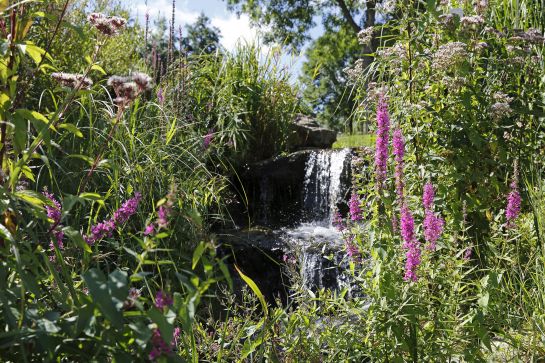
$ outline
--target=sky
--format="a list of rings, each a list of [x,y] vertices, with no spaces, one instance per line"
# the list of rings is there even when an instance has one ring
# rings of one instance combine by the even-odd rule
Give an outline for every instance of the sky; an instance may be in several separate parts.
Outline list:
[[[259,39],[259,30],[251,26],[250,21],[247,15],[243,14],[239,17],[235,14],[228,11],[226,2],[222,0],[177,0],[175,17],[176,21],[176,28],[180,25],[184,26],[193,23],[202,12],[210,18],[212,25],[220,29],[221,35],[221,44],[228,50],[233,50],[239,41],[254,41]],[[149,11],[150,19],[156,19],[159,15],[171,19],[172,0],[148,0],[148,6],[146,7],[145,0],[130,0],[129,2],[134,5],[134,15],[140,22],[144,23],[146,11]],[[300,55],[290,56],[284,55],[281,63],[289,69],[293,79],[297,78],[304,60],[304,56]],[[268,51],[269,47],[263,47],[264,52]]]

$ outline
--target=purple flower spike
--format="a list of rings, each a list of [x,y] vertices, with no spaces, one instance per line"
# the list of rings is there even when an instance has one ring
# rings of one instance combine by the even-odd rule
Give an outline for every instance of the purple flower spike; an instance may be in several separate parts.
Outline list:
[[[408,207],[403,206],[401,210],[401,218],[400,223],[401,235],[404,243],[403,246],[405,248],[412,242],[415,240],[414,229],[414,219]]]
[[[139,203],[141,199],[141,194],[137,191],[132,199],[127,200],[114,214],[113,219],[114,224],[122,224],[126,222],[132,215],[136,213]]]
[[[206,135],[204,136],[203,143],[203,149],[206,150],[210,147],[214,134],[213,135],[214,131],[213,129],[210,129]]]
[[[349,234],[344,236],[347,255],[351,258],[357,261],[361,260],[360,259],[360,251],[358,247],[354,242],[354,236],[353,234]]]
[[[156,295],[155,304],[155,305],[158,309],[162,309],[165,307],[171,306],[173,303],[173,299],[166,293],[161,290],[159,290]]]
[[[467,247],[464,253],[464,256],[463,256],[466,261],[470,260],[472,255],[472,249],[471,247]]]
[[[349,203],[349,207],[350,217],[352,221],[360,221],[363,219],[362,216],[362,211],[360,205],[360,200],[357,194],[358,193],[353,192],[350,199]]]
[[[61,210],[62,208],[60,202],[56,199],[54,195],[45,191],[42,194],[48,198],[54,205],[52,206],[46,205],[45,207],[48,218],[52,219],[53,220],[53,224],[56,225],[60,223],[61,217]]]
[[[153,234],[155,230],[155,225],[152,223],[145,228],[144,232],[144,236],[148,236]]]
[[[425,209],[432,209],[433,207],[434,200],[435,194],[433,185],[430,183],[426,183],[424,187],[423,198],[423,204]]]
[[[521,208],[521,197],[519,192],[517,188],[512,188],[508,196],[508,201],[506,211],[506,218],[508,222],[509,227],[514,227],[514,222],[518,216],[520,212]]]
[[[418,241],[414,241],[410,243],[407,249],[406,256],[405,273],[404,277],[405,281],[411,281],[415,282],[419,280],[416,272],[419,265],[420,265],[421,261],[420,243]]]
[[[420,243],[416,240],[414,230],[414,219],[410,211],[406,205],[403,205],[401,211],[401,234],[404,242],[403,247],[406,251],[405,275],[404,277],[405,281],[411,281],[415,282],[419,279],[416,272],[421,262],[421,258]]]
[[[333,217],[332,225],[339,231],[341,232],[346,229],[343,218],[340,212],[338,211],[336,211]]]
[[[423,203],[425,211],[425,215],[423,223],[424,233],[425,240],[428,242],[427,249],[431,251],[436,251],[436,243],[443,231],[444,225],[444,220],[440,217],[434,214],[433,210],[434,204],[434,200],[435,194],[433,186],[431,183],[426,183],[424,187],[423,198]]]
[[[112,218],[99,223],[91,227],[91,234],[84,237],[87,244],[92,245],[98,241],[105,237],[111,237],[114,230],[121,224],[125,223],[130,217],[136,213],[141,197],[141,193],[136,192],[133,198],[128,200],[116,211],[114,213]]]
[[[163,338],[159,329],[154,329],[151,340],[152,348],[149,354],[149,361],[156,361],[160,356],[165,355],[171,355],[176,348],[178,344],[181,333],[181,329],[177,326],[173,331],[173,335],[169,345],[167,344]]]
[[[427,249],[431,251],[436,251],[436,243],[443,231],[444,225],[444,220],[436,215],[430,210],[427,210],[425,215],[424,222],[423,220],[424,234],[425,240],[428,242]]]
[[[521,209],[521,196],[518,187],[518,175],[519,177],[518,163],[516,160],[514,163],[514,168],[512,180],[510,186],[510,192],[507,199],[506,215],[507,223],[507,227],[510,228],[514,226],[514,222],[517,218],[520,213]]]

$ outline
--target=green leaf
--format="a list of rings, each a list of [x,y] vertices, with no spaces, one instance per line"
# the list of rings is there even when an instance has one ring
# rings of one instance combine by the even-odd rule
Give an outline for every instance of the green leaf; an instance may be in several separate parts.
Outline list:
[[[83,136],[82,132],[73,124],[67,123],[62,123],[64,124],[60,124],[59,127],[60,129],[64,129],[70,132],[76,136],[80,138],[84,137]]]
[[[11,242],[14,242],[13,236],[12,235],[8,228],[2,224],[0,224],[0,235],[2,238]]]
[[[194,270],[202,255],[206,248],[206,246],[204,242],[201,242],[196,248],[193,254],[192,261],[192,269]]]
[[[244,281],[251,289],[258,298],[261,304],[266,315],[268,314],[268,308],[265,300],[263,295],[258,287],[252,279],[241,272],[239,268],[235,265],[236,270]]]
[[[90,304],[86,304],[79,308],[77,312],[76,335],[79,335],[81,332],[90,330],[91,326],[94,322],[93,316],[94,310],[94,306]]]
[[[104,205],[104,199],[100,194],[96,193],[82,193],[78,196],[81,198],[85,200],[88,200],[97,202],[101,205]]]
[[[123,325],[123,316],[120,310],[117,309],[110,294],[109,285],[103,273],[99,270],[92,268],[82,275],[82,276],[89,290],[89,293],[93,300],[93,301],[106,318],[112,323],[112,325],[118,329],[122,329]]]
[[[52,205],[52,202],[50,200],[40,193],[30,190],[23,190],[14,193],[15,197],[28,203],[36,207],[42,208],[45,205]]]
[[[25,109],[17,109],[14,113],[16,117],[20,117],[24,119],[29,120],[37,131],[40,132],[50,127],[49,121],[46,116],[36,111],[32,111]],[[44,141],[48,144],[50,139],[49,132],[44,132]]]
[[[95,70],[102,74],[103,75],[107,75],[107,74],[103,68],[97,64],[93,64],[93,67],[92,65],[91,70]]]
[[[76,230],[69,226],[62,228],[63,232],[78,246],[88,253],[92,253],[92,249],[90,247],[84,240],[80,232]]]
[[[27,124],[26,120],[19,115],[15,114],[12,121],[14,126],[14,145],[15,149],[19,154],[25,147],[28,139],[27,132]]]
[[[24,54],[25,54],[31,58],[37,66],[40,62],[41,63],[43,55],[45,54],[45,50],[37,46],[31,42],[26,42],[22,44],[17,44],[17,46],[23,55]]]
[[[173,326],[168,322],[166,317],[164,316],[162,312],[155,308],[153,308],[148,311],[148,316],[158,327],[160,331],[162,336],[165,337],[165,340],[168,341],[168,337],[172,337],[173,331]]]
[[[129,293],[128,282],[128,274],[124,271],[118,269],[108,275],[108,287],[114,303],[117,309],[120,310],[122,309],[124,301],[125,301]]]

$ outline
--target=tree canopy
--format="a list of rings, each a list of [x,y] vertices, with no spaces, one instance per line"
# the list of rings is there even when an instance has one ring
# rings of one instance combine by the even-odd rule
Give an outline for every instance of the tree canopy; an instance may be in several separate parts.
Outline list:
[[[248,14],[251,20],[263,29],[265,42],[277,42],[298,51],[309,45],[305,53],[307,60],[303,67],[301,78],[306,87],[305,98],[315,112],[319,113],[321,121],[340,130],[343,122],[348,122],[350,131],[352,129],[351,114],[353,109],[354,101],[342,69],[350,65],[358,58],[364,57],[364,65],[369,65],[372,58],[364,55],[373,53],[377,44],[373,41],[366,45],[359,45],[357,40],[359,32],[366,28],[374,26],[376,21],[376,5],[386,6],[387,1],[368,0],[364,1],[348,0],[328,0],[320,1],[298,0],[226,0],[229,8],[239,14],[243,13]],[[311,42],[311,31],[318,26],[319,21],[325,31],[321,36]]]

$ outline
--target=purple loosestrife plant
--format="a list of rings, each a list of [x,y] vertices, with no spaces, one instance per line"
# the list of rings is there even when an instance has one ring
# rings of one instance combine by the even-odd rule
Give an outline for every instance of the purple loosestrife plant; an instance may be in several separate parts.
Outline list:
[[[173,212],[174,203],[175,199],[175,186],[172,186],[171,191],[167,194],[166,198],[166,202],[160,206],[157,210],[157,217],[156,221],[151,223],[147,225],[144,231],[144,236],[150,236],[154,234],[160,230],[160,229],[167,228],[169,223],[169,220]]]
[[[133,198],[128,200],[116,211],[114,213],[112,218],[101,222],[91,227],[91,233],[84,238],[88,245],[92,245],[103,238],[112,236],[114,230],[120,225],[125,223],[132,215],[136,213],[141,197],[141,193],[136,192]]]
[[[396,129],[393,134],[393,138],[392,142],[393,146],[393,153],[395,157],[395,179],[396,191],[398,199],[399,205],[403,205],[404,201],[404,164],[405,142],[402,133],[400,129]]]
[[[362,211],[360,205],[360,199],[357,193],[353,192],[350,199],[349,203],[349,207],[350,219],[355,222],[360,221],[363,219],[362,215]]]
[[[176,348],[181,334],[181,329],[177,326],[173,331],[172,339],[168,345],[163,338],[159,329],[154,329],[152,335],[151,339],[152,349],[149,354],[149,361],[156,361],[160,357],[164,355],[171,355]]]
[[[436,251],[436,243],[443,231],[444,225],[444,220],[436,215],[430,210],[427,210],[425,215],[424,222],[423,220],[424,235],[425,239],[429,244],[425,247],[431,251]]]
[[[158,309],[162,309],[165,307],[171,306],[173,303],[173,299],[165,292],[161,290],[159,290],[156,295],[155,301],[155,305]]]
[[[464,260],[468,261],[469,260],[471,259],[472,255],[472,249],[471,247],[467,247],[465,251],[463,256]]]
[[[420,244],[415,236],[414,227],[414,219],[408,207],[404,205],[401,210],[401,235],[404,241],[403,246],[406,251],[405,276],[404,277],[405,281],[411,281],[415,282],[418,280],[417,269],[421,262],[421,257]]]
[[[390,119],[389,121],[388,108],[383,95],[379,101],[377,109],[377,123],[375,155],[375,168],[377,187],[379,191],[383,189],[386,178],[387,170],[388,149],[389,137]]]
[[[354,242],[354,238],[355,236],[353,234],[349,233],[344,236],[345,243],[347,254],[348,256],[354,260],[359,261],[360,257],[360,251],[358,247]]]
[[[214,135],[214,130],[212,129],[210,129],[207,134],[206,133],[203,139],[203,148],[204,150],[208,150],[212,142]]]
[[[444,225],[444,220],[433,212],[435,192],[432,183],[426,183],[424,187],[423,198],[423,204],[425,211],[425,215],[423,223],[424,233],[424,237],[428,244],[426,248],[431,251],[436,251],[436,243],[443,231]]]
[[[415,282],[418,281],[417,269],[421,262],[421,258],[420,243],[415,240],[409,244],[406,254],[405,273],[404,277],[405,281],[411,281]]]
[[[152,223],[147,226],[146,227],[144,231],[144,236],[148,236],[152,235],[155,231],[155,225]]]
[[[423,197],[423,205],[426,210],[434,208],[433,207],[433,205],[435,196],[435,192],[432,184],[427,182],[424,186]]]
[[[400,231],[403,241],[403,247],[408,248],[409,243],[415,240],[414,227],[414,218],[411,213],[408,207],[404,205],[401,209],[400,227]]]
[[[43,194],[46,197],[53,203],[53,206],[47,205],[45,207],[48,218],[53,221],[51,225],[50,230],[54,238],[54,239],[50,241],[49,249],[53,254],[49,256],[51,261],[55,261],[55,244],[59,250],[64,250],[64,245],[63,241],[64,237],[64,232],[58,228],[61,228],[62,207],[60,203],[53,194],[44,191]]]
[[[514,170],[512,179],[510,185],[510,192],[507,198],[506,217],[507,223],[507,227],[510,228],[514,227],[515,223],[514,223],[520,213],[521,207],[521,196],[518,187],[518,177],[519,173],[518,168],[518,164],[515,160],[514,166]]]
[[[42,194],[47,198],[53,203],[53,206],[46,205],[45,207],[48,218],[49,218],[53,221],[53,225],[55,226],[59,224],[61,220],[61,209],[62,209],[61,205],[54,195],[45,191]]]
[[[346,229],[346,224],[345,226],[344,220],[340,212],[340,211],[337,210],[334,214],[332,224],[339,232],[341,232]]]

